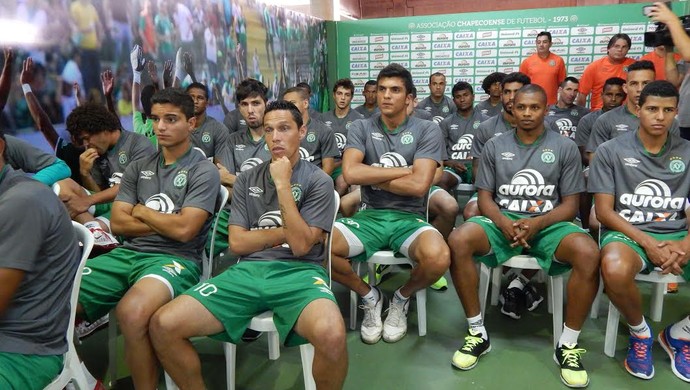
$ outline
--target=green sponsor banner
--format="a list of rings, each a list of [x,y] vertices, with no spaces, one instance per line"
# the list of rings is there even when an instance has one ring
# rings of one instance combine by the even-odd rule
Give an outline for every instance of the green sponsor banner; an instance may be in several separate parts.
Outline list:
[[[453,84],[463,80],[475,86],[476,93],[482,95],[481,82],[488,74],[498,71],[506,73],[518,71],[520,63],[536,51],[535,38],[540,31],[549,31],[553,38],[552,52],[564,58],[568,76],[580,77],[588,64],[606,54],[608,41],[615,33],[627,33],[633,41],[628,56],[637,59],[652,49],[643,46],[644,32],[656,29],[655,25],[641,13],[644,4],[623,4],[616,5],[539,9],[364,20],[337,23],[338,77],[350,77],[356,86],[353,106],[363,103],[362,89],[365,82],[376,77],[380,69],[393,62],[400,63],[411,71],[420,100],[429,95],[428,78],[431,73],[440,72],[446,74],[448,83],[446,92],[449,96]],[[673,3],[673,9],[679,16],[684,13],[685,4]]]

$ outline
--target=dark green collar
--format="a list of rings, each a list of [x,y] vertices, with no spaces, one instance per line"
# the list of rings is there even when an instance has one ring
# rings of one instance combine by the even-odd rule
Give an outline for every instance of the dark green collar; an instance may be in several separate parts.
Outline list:
[[[176,167],[178,162],[183,159],[189,155],[193,148],[191,145],[188,150],[173,163],[168,165],[165,164],[165,162],[164,157],[162,151],[160,154],[159,164],[161,168],[166,168],[164,169],[170,168],[174,168]]]

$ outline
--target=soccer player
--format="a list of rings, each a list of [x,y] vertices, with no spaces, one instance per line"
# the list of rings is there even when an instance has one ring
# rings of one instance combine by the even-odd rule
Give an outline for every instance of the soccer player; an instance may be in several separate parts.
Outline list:
[[[65,337],[70,316],[69,305],[75,272],[80,260],[80,250],[69,216],[61,203],[48,187],[12,169],[6,162],[6,143],[4,133],[0,130],[0,223],[0,324],[0,389],[42,390],[56,378],[63,368],[63,356],[67,351],[68,347]]]
[[[601,58],[593,62],[587,66],[580,80],[579,93],[576,104],[580,106],[585,106],[587,96],[591,94],[590,107],[592,111],[600,109],[603,104],[601,97],[603,86],[606,80],[612,77],[626,78],[627,67],[636,61],[634,59],[626,57],[631,45],[631,38],[626,34],[620,33],[614,35],[609,41],[607,47],[607,56]]]
[[[308,102],[312,101],[311,100],[312,94],[312,89],[309,83],[305,82],[301,82],[295,85],[295,87],[303,89],[306,93]],[[308,108],[309,118],[321,121],[321,117],[322,113],[313,109],[310,104],[308,104]]]
[[[186,91],[194,101],[195,128],[191,136],[193,145],[214,163],[229,164],[230,159],[229,154],[228,143],[229,131],[224,125],[206,114],[209,93],[207,87],[203,84],[196,82],[192,82],[186,89]]]
[[[362,93],[365,99],[365,103],[355,108],[355,110],[366,118],[370,117],[375,113],[379,111],[377,104],[376,95],[377,91],[376,84],[376,80],[368,80],[365,84]]]
[[[540,86],[547,92],[547,103],[550,105],[556,104],[562,83],[566,76],[566,70],[563,58],[551,52],[552,40],[551,32],[543,31],[536,35],[536,52],[524,60],[520,65],[519,71],[527,75],[531,79],[532,83]]]
[[[433,117],[431,113],[418,107],[419,102],[418,100],[416,87],[411,88],[412,99],[408,105],[407,110],[407,116],[414,116],[420,119],[428,120],[433,122]]]
[[[234,187],[230,225],[230,244],[232,251],[240,256],[240,262],[217,276],[190,289],[157,312],[152,320],[151,329],[154,346],[164,368],[181,388],[198,389],[204,388],[199,357],[189,341],[189,337],[213,335],[224,340],[239,343],[253,316],[272,309],[282,344],[293,345],[309,342],[314,346],[313,374],[318,389],[339,389],[343,386],[348,364],[344,321],[329,285],[329,277],[322,265],[326,248],[325,235],[331,228],[334,205],[333,181],[314,165],[300,159],[300,141],[307,133],[300,111],[291,102],[277,101],[268,105],[263,119],[266,142],[271,152],[271,159],[239,176]]]
[[[342,197],[347,191],[348,185],[342,176],[341,157],[346,143],[348,131],[352,123],[356,120],[365,118],[360,114],[349,107],[354,93],[354,85],[351,80],[346,78],[337,80],[333,88],[333,98],[335,102],[335,106],[334,110],[326,112],[321,115],[321,119],[327,127],[331,128],[335,134],[336,142],[340,155],[335,158],[335,167],[331,175],[334,180],[336,190]]]
[[[418,104],[418,108],[427,111],[432,115],[434,122],[439,123],[447,116],[455,112],[455,106],[453,103],[452,99],[445,95],[446,81],[446,77],[443,73],[437,72],[431,75],[429,79],[429,84],[430,96],[424,99]]]
[[[644,87],[655,79],[654,66],[650,61],[638,61],[628,66],[627,80],[624,86],[624,90],[628,96],[625,104],[606,113],[601,115],[595,122],[587,144],[584,151],[588,153],[590,162],[599,145],[606,141],[636,129],[639,125],[639,119],[636,114],[638,100]],[[673,134],[679,134],[679,127],[678,122],[674,119],[669,130]]]
[[[283,94],[282,99],[292,103],[299,109],[303,116],[303,121],[307,129],[307,135],[301,140],[300,155],[302,159],[312,162],[328,174],[331,175],[335,167],[335,157],[340,155],[337,145],[336,138],[332,130],[319,120],[312,118],[309,109],[309,96],[305,89],[298,87],[294,87],[286,90]]]
[[[447,246],[438,231],[425,222],[427,197],[436,169],[442,162],[443,143],[440,129],[436,124],[413,117],[407,117],[406,109],[412,98],[410,92],[413,85],[410,72],[398,64],[391,64],[381,70],[377,78],[377,101],[381,114],[368,119],[354,122],[350,129],[347,143],[343,157],[343,173],[348,183],[361,186],[362,209],[352,217],[340,219],[335,225],[332,248],[333,279],[361,295],[364,308],[361,336],[364,343],[373,344],[383,337],[386,342],[396,342],[406,334],[409,300],[413,293],[436,282],[447,270],[449,259]],[[389,248],[409,257],[418,264],[413,270],[410,278],[400,289],[396,290],[389,306],[387,319],[382,325],[381,314],[384,298],[380,290],[365,283],[353,270],[347,258],[357,261],[364,261],[376,251]]]
[[[479,206],[483,216],[472,218],[453,232],[448,240],[451,251],[451,273],[457,293],[461,300],[470,327],[463,344],[454,355],[451,363],[459,369],[468,370],[476,366],[479,357],[490,351],[490,341],[480,310],[478,291],[478,274],[474,258],[491,267],[496,267],[516,255],[523,253],[531,254],[537,258],[542,268],[553,276],[572,270],[567,287],[568,295],[564,328],[553,357],[561,367],[561,380],[570,387],[585,387],[590,381],[581,361],[584,351],[577,343],[580,330],[589,313],[589,309],[598,289],[599,253],[596,243],[584,230],[572,223],[577,211],[579,194],[585,190],[577,148],[573,142],[545,128],[543,121],[546,111],[546,93],[540,86],[529,85],[520,89],[515,96],[512,112],[516,119],[517,129],[491,139],[485,146],[478,175],[475,184],[479,190]]]
[[[690,245],[686,211],[690,182],[687,167],[690,162],[690,143],[669,132],[676,112],[679,96],[676,88],[668,81],[654,81],[645,86],[639,98],[637,110],[639,125],[636,130],[630,131],[603,144],[598,148],[591,165],[589,180],[589,191],[594,193],[596,213],[603,226],[601,238],[602,275],[607,295],[626,320],[630,329],[629,349],[624,368],[632,375],[644,379],[651,379],[655,373],[652,357],[653,333],[643,315],[640,293],[634,279],[639,272],[648,273],[657,267],[664,273],[682,274],[686,280],[690,278],[690,268],[687,264],[690,257]],[[659,341],[671,358],[673,372],[684,381],[690,382],[690,335],[687,317],[679,325],[669,326],[659,334]]]
[[[154,312],[177,295],[197,283],[199,279],[201,255],[218,199],[220,183],[218,170],[199,153],[192,148],[191,135],[195,127],[194,102],[188,94],[178,88],[170,88],[156,93],[152,99],[152,119],[160,150],[152,156],[132,162],[127,168],[121,180],[119,193],[113,204],[111,224],[113,233],[124,237],[124,244],[108,253],[87,261],[79,297],[78,313],[91,323],[114,308],[125,340],[126,361],[136,388],[156,388],[158,380],[158,367],[148,332],[150,319]]]
[[[558,99],[557,103],[548,107],[548,113],[545,119],[549,128],[559,133],[564,136],[574,139],[576,134],[578,124],[581,118],[590,112],[587,108],[576,105],[574,102],[578,94],[579,81],[573,77],[566,77],[560,84],[558,88]]]
[[[454,85],[452,91],[453,101],[456,107],[456,113],[445,118],[440,124],[443,135],[447,153],[447,158],[444,162],[444,171],[439,186],[447,191],[454,189],[460,183],[472,183],[472,160],[470,153],[475,133],[482,122],[489,119],[479,111],[473,109],[474,93],[472,86],[468,83],[460,81]]]
[[[506,74],[501,72],[494,72],[485,77],[481,86],[482,88],[488,96],[487,100],[482,101],[476,105],[474,109],[480,112],[488,118],[499,115],[501,113],[503,106],[501,103],[501,83]]]

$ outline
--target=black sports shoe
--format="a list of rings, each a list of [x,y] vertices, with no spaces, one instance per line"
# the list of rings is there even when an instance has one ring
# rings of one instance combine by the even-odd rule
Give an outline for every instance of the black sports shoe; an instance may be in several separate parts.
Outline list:
[[[530,283],[528,283],[525,287],[523,291],[525,296],[525,306],[527,310],[531,312],[531,311],[535,310],[544,299],[542,295],[538,292],[535,286]]]
[[[501,313],[509,317],[517,320],[521,318],[521,315],[525,307],[525,295],[524,291],[516,287],[504,289],[499,298],[502,305],[501,309]]]
[[[241,340],[246,343],[252,342],[257,340],[263,333],[252,329],[247,328],[242,337]]]

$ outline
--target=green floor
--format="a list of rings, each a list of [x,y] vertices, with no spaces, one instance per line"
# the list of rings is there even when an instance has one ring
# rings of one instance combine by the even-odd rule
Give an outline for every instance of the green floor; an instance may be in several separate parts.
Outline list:
[[[492,351],[483,357],[475,369],[465,372],[452,368],[450,359],[465,333],[466,321],[459,301],[452,287],[446,292],[428,292],[428,334],[424,337],[418,337],[416,312],[413,304],[409,319],[409,334],[397,344],[379,343],[373,346],[362,344],[358,331],[348,331],[349,371],[345,389],[454,389],[462,387],[481,389],[563,389],[556,366],[552,359],[551,338],[551,316],[547,313],[545,301],[535,312],[525,314],[519,322],[503,316],[497,307],[487,308],[486,323],[492,339]],[[604,338],[608,301],[604,298],[598,319],[587,321],[580,339],[580,345],[588,350],[584,360],[591,378],[590,389],[676,389],[687,388],[686,384],[675,377],[671,371],[669,359],[657,343],[654,348],[656,375],[652,381],[639,380],[626,373],[622,365],[627,343],[626,331],[622,326],[619,330],[616,358],[612,360],[603,354]],[[299,348],[282,348],[280,360],[268,361],[266,337],[253,343],[239,346],[237,353],[237,389],[303,389]],[[209,389],[225,389],[225,365],[221,344],[209,339],[201,339],[195,343],[202,359],[204,376]],[[98,376],[104,375],[107,368],[107,331],[101,331],[83,342],[80,352],[93,373]],[[664,302],[664,314],[662,323],[651,323],[653,330],[659,332],[664,324],[673,323],[689,310],[690,286],[681,286],[680,293],[666,295]],[[348,293],[339,285],[334,288],[347,324],[349,318]],[[383,289],[387,296],[407,277],[404,272],[382,282]],[[120,378],[115,388],[122,389],[133,388],[123,363],[120,361]],[[648,298],[650,289],[643,285],[643,295]],[[121,343],[119,358],[123,356]]]

